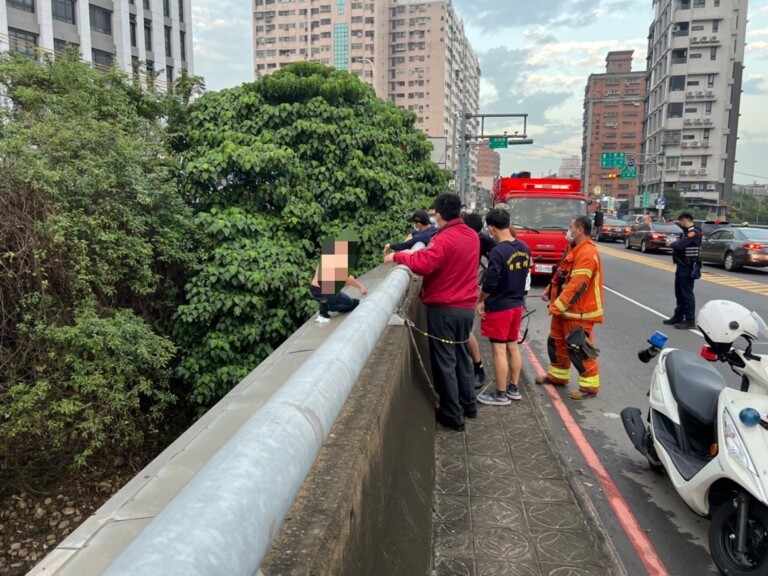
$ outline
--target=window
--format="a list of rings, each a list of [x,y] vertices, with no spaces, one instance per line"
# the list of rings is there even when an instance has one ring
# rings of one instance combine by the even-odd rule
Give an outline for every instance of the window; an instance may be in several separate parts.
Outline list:
[[[179,0],[178,2],[179,22],[184,22],[184,0]]]
[[[6,0],[8,6],[24,11],[34,13],[34,0]]]
[[[131,46],[136,48],[137,44],[137,26],[136,19],[135,15],[131,14],[129,20],[130,38]]]
[[[683,103],[668,103],[667,106],[667,113],[666,118],[682,118],[683,112]]]
[[[165,26],[164,29],[165,51],[166,57],[172,57],[172,31],[171,27]]]
[[[709,88],[713,88],[714,86],[715,79],[715,75],[713,74],[708,74],[707,81],[707,87]]]
[[[57,54],[62,54],[66,52],[70,48],[77,49],[80,47],[77,45],[60,39],[54,38],[54,52]]]
[[[711,101],[705,103],[705,115],[711,115],[712,113],[712,103]]]
[[[96,49],[92,49],[92,60],[94,64],[98,66],[109,67],[112,65],[113,60],[113,56],[111,53]]]
[[[676,91],[681,91],[685,89],[685,75],[680,75],[678,76],[671,76],[669,82],[669,92]]]
[[[143,0],[143,5],[144,9],[149,10],[150,10],[150,0]]]
[[[712,31],[713,33],[717,33],[719,30],[719,22],[718,20],[714,20],[712,24]]]
[[[720,5],[720,0],[714,0],[714,7],[719,7]]]
[[[186,62],[186,49],[185,45],[186,41],[186,35],[185,31],[180,31],[180,58],[182,62]]]
[[[705,0],[693,0],[693,7],[700,8],[706,7],[705,6]]]
[[[709,140],[710,136],[710,129],[708,128],[703,130],[703,138],[705,141]]]
[[[10,50],[34,58],[35,54],[35,49],[37,45],[38,35],[9,27],[8,29]]]
[[[679,165],[679,157],[675,156],[668,156],[664,158],[665,167],[673,170],[678,169]]]
[[[169,91],[171,87],[170,85],[173,83],[174,77],[173,79],[174,69],[172,66],[166,66],[166,80],[169,86],[168,85]]]
[[[710,60],[712,61],[716,60],[717,56],[717,47],[711,47],[710,50]]]
[[[700,167],[703,168],[707,168],[708,158],[706,155],[702,155],[701,158]]]
[[[71,24],[75,24],[75,13],[74,0],[52,0],[52,19]]]
[[[145,50],[149,52],[153,52],[152,45],[152,22],[148,20],[144,20],[144,30]]]
[[[112,12],[109,11],[94,5],[89,5],[90,17],[90,26],[92,30],[105,34],[111,35],[112,31],[111,20]]]
[[[163,11],[164,17],[171,17],[170,1],[171,0],[163,0]]]

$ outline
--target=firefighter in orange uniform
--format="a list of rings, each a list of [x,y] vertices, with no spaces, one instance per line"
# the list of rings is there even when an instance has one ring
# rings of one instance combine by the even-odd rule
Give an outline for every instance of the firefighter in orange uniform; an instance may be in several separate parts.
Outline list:
[[[593,398],[599,391],[599,368],[597,358],[598,350],[594,347],[592,337],[594,324],[603,322],[603,290],[602,267],[597,247],[591,238],[591,222],[588,217],[579,215],[572,220],[568,234],[573,245],[555,271],[550,287],[542,295],[542,299],[549,301],[549,311],[552,316],[550,332],[547,344],[550,366],[546,375],[536,377],[536,384],[567,386],[570,379],[570,370],[572,363],[579,373],[579,389],[571,392],[570,397],[575,400]]]

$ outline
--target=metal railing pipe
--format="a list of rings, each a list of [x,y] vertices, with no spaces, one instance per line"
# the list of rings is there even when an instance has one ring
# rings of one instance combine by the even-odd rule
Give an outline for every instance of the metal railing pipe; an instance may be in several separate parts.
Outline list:
[[[258,569],[362,370],[410,283],[410,273],[399,266],[351,313],[286,382],[238,431],[103,572],[109,576],[252,576]]]

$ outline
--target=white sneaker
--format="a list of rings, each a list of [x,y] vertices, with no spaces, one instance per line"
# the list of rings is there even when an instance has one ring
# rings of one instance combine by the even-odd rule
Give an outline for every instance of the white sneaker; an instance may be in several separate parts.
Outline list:
[[[319,315],[318,315],[315,320],[316,323],[322,324],[326,324],[330,322],[330,318]]]

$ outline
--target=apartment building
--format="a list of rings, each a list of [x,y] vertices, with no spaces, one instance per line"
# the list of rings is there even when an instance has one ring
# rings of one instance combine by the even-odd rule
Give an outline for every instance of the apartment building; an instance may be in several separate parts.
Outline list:
[[[581,178],[581,157],[575,155],[562,160],[556,177],[563,178]]]
[[[377,95],[417,114],[417,127],[433,138],[445,140],[445,167],[457,173],[462,110],[475,115],[479,107],[479,82],[480,70],[477,56],[467,40],[463,25],[449,0],[382,0],[363,2],[344,0],[254,0],[254,62],[256,78],[297,61],[316,61],[354,74],[374,87]],[[477,150],[471,146],[468,155],[470,176],[464,188],[471,191],[476,188]],[[477,132],[477,120],[471,119],[466,128],[471,135]]]
[[[742,80],[748,0],[654,0],[655,17],[649,31],[647,66],[648,93],[644,126],[644,153],[659,160],[656,164],[646,164],[641,172],[641,184],[655,199],[667,188],[676,188],[692,206],[723,215],[732,191]]]
[[[604,73],[590,75],[585,89],[584,104],[582,160],[581,176],[584,189],[597,196],[608,196],[631,204],[638,191],[638,178],[621,178],[621,167],[602,161],[606,153],[615,158],[615,153],[624,153],[625,164],[636,167],[644,162],[641,154],[643,113],[646,85],[644,71],[632,71],[633,50],[610,51],[606,57],[606,69]]]
[[[191,9],[191,0],[54,0],[0,0],[0,50],[11,50],[32,54],[37,49],[61,53],[70,45],[79,50],[82,59],[95,65],[109,67],[115,62],[120,69],[129,72],[143,66],[157,74],[158,85],[164,85],[176,79],[181,68],[193,73]]]

